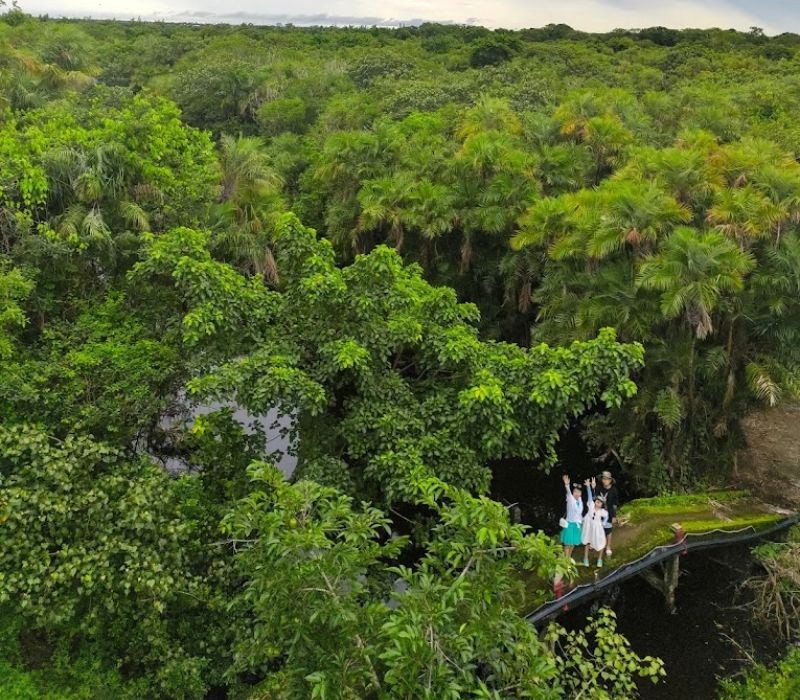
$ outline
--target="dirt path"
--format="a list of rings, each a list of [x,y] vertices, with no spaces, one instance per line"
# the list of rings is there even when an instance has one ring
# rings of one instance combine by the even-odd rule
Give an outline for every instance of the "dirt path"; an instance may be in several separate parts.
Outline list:
[[[738,454],[736,476],[739,482],[766,500],[792,508],[800,508],[800,403],[793,403],[751,414],[741,422],[748,446]]]

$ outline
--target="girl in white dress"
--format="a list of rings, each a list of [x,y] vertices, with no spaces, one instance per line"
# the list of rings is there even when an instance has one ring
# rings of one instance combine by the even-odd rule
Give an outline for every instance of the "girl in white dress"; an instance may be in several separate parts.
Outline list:
[[[593,498],[592,490],[595,486],[595,478],[584,481],[588,494],[587,502],[588,510],[583,519],[581,533],[584,546],[584,554],[583,565],[589,567],[589,552],[590,548],[598,553],[597,567],[603,567],[603,555],[606,545],[606,538],[604,526],[608,519],[608,513],[605,507],[605,502],[603,497],[599,495]]]

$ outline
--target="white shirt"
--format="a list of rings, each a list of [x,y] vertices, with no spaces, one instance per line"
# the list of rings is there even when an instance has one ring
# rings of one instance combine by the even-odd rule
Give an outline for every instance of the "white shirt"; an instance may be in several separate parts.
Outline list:
[[[576,499],[572,494],[570,486],[566,486],[566,520],[569,522],[581,523],[582,519],[583,503],[581,498]]]

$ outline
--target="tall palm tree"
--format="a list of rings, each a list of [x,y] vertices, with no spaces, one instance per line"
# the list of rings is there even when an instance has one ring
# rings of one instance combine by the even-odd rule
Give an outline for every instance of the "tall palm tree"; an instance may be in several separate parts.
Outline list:
[[[382,162],[382,144],[377,135],[370,132],[349,131],[336,133],[327,138],[311,174],[317,191],[324,201],[324,222],[327,233],[346,255],[363,250],[362,232],[358,225],[360,210],[358,194],[364,182],[384,174],[379,166]]]
[[[135,176],[130,170],[127,153],[121,145],[110,141],[91,149],[62,148],[45,153],[43,163],[48,179],[48,198],[47,207],[51,226],[66,239],[82,248],[98,250],[110,259],[114,254],[116,240],[127,231],[142,232],[149,229],[150,223],[147,213],[137,198],[144,191],[136,187]]]
[[[687,227],[678,227],[664,243],[660,251],[641,265],[637,275],[637,286],[658,291],[661,295],[661,311],[665,319],[683,317],[691,333],[691,342],[688,375],[688,416],[692,415],[695,403],[696,341],[704,339],[714,332],[713,314],[727,296],[742,291],[745,278],[755,265],[754,258],[716,231],[699,232]]]
[[[264,275],[265,279],[272,284],[277,284],[279,277],[271,242],[272,226],[276,215],[283,207],[280,195],[281,180],[270,165],[268,157],[260,140],[254,137],[234,137],[224,134],[220,140],[221,185],[218,205],[215,209],[218,230],[214,238],[215,246],[246,272]]]
[[[222,174],[219,202],[235,202],[240,204],[243,209],[257,205],[260,196],[281,187],[281,180],[271,167],[261,140],[255,137],[234,137],[226,134],[221,136],[219,145],[220,163]]]
[[[413,181],[411,173],[400,173],[367,182],[358,194],[361,211],[358,226],[360,233],[387,227],[388,234],[396,249],[400,250],[403,245],[407,220],[407,212],[410,206]]]
[[[714,331],[712,315],[727,293],[742,291],[745,277],[756,266],[753,257],[748,253],[742,251],[715,231],[700,232],[688,227],[678,227],[664,243],[659,253],[642,262],[637,275],[637,285],[661,292],[661,310],[665,318],[670,319],[683,315],[697,339],[703,339]]]
[[[585,145],[574,143],[542,144],[538,150],[540,176],[545,193],[555,195],[576,190],[586,185],[588,181],[592,165],[592,154]]]
[[[742,315],[750,330],[746,357],[745,378],[752,394],[758,399],[770,405],[776,405],[786,387],[795,395],[800,394],[800,319],[800,308],[795,301],[800,298],[800,238],[795,232],[783,237],[777,245],[768,249],[758,269],[753,273]]]
[[[740,187],[719,189],[716,194],[715,201],[707,214],[707,221],[719,230],[737,241],[742,251],[751,248],[755,239],[769,237],[775,233],[783,215],[778,206],[751,184]]]
[[[538,186],[535,177],[535,162],[531,154],[524,151],[519,141],[512,136],[498,132],[485,132],[468,137],[457,155],[456,182],[459,215],[458,228],[461,235],[461,252],[460,269],[462,273],[470,269],[476,246],[483,236],[510,235],[515,221],[532,202],[536,195]]]
[[[541,199],[533,204],[518,220],[518,230],[511,240],[511,248],[518,250],[526,247],[548,244],[573,230],[576,224],[575,213],[579,206],[577,198],[570,196],[561,196]]]
[[[709,204],[715,189],[723,186],[723,178],[709,160],[708,153],[702,149],[689,147],[678,147],[665,149],[645,148],[637,150],[621,172],[620,176],[653,181],[662,186],[664,190],[676,198],[678,202],[696,212],[704,211]]]
[[[658,241],[676,225],[688,222],[691,217],[689,210],[653,182],[639,182],[613,179],[606,182],[596,191],[592,208],[596,208],[600,213],[597,225],[593,227],[587,245],[587,253],[595,258],[602,259],[628,246],[640,252],[653,250]]]
[[[783,233],[787,226],[797,225],[800,221],[800,167],[794,161],[781,167],[771,164],[761,169],[757,174],[757,180],[754,185],[768,197],[775,207],[775,243],[779,244]]]
[[[515,135],[519,135],[522,131],[522,125],[519,118],[508,101],[497,98],[484,96],[471,108],[465,113],[456,133],[457,138],[463,141],[470,137],[489,132],[495,132]]]

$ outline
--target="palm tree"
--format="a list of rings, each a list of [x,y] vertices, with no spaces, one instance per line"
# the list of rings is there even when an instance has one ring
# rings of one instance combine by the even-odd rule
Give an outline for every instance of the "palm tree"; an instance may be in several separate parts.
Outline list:
[[[244,208],[253,206],[263,194],[268,194],[281,187],[282,182],[270,165],[269,160],[260,139],[253,137],[222,135],[220,139],[220,164],[222,171],[221,191],[219,197],[219,202],[238,202]]]
[[[75,62],[67,61],[65,56],[58,52],[52,55],[53,63],[35,56],[23,47],[16,47],[5,43],[0,49],[0,105],[16,109],[28,109],[41,105],[51,96],[55,96],[68,91],[80,91],[94,84],[95,80],[89,73],[78,69]]]
[[[776,246],[768,249],[759,267],[752,276],[742,315],[751,331],[746,356],[745,378],[752,394],[758,399],[770,405],[776,405],[786,387],[795,395],[800,394],[800,376],[797,369],[800,365],[800,306],[796,303],[800,296],[800,237],[793,233],[782,238]]]
[[[637,275],[637,285],[661,292],[661,310],[665,318],[670,319],[683,315],[697,339],[703,339],[713,332],[712,315],[726,294],[742,290],[745,278],[755,265],[753,257],[748,253],[741,251],[718,233],[713,231],[699,232],[689,227],[678,227],[664,243],[659,253],[642,262]]]
[[[598,183],[622,162],[622,154],[628,144],[633,140],[633,136],[623,123],[620,118],[615,115],[601,115],[588,120],[583,130],[583,136],[582,140],[593,154],[595,163],[594,182]]]
[[[586,209],[596,209],[599,213],[597,224],[591,231],[587,245],[587,253],[593,257],[602,259],[629,246],[638,251],[652,250],[660,239],[679,224],[688,222],[692,216],[689,211],[657,185],[651,182],[638,182],[612,179],[603,184],[595,193],[595,203]]]
[[[769,165],[761,169],[757,174],[757,180],[754,185],[768,197],[775,207],[775,243],[780,244],[782,234],[786,226],[800,224],[800,168],[793,160],[791,163],[783,166]]]
[[[262,274],[270,284],[277,284],[279,279],[277,267],[272,249],[272,225],[276,215],[283,207],[280,195],[281,180],[271,167],[260,140],[254,137],[234,137],[224,134],[220,140],[221,185],[218,205],[214,210],[217,217],[217,232],[214,238],[215,246],[247,273]]]
[[[457,138],[463,141],[471,137],[488,132],[494,132],[515,135],[519,135],[522,131],[522,124],[510,104],[506,100],[484,96],[475,105],[467,111],[456,133]]]
[[[458,216],[456,209],[456,196],[449,185],[442,183],[435,183],[427,178],[423,178],[414,183],[409,193],[410,210],[405,213],[409,224],[421,238],[420,261],[425,269],[429,270],[438,257],[436,250],[436,242],[454,229]]]
[[[361,211],[358,223],[359,232],[366,232],[388,227],[388,233],[397,250],[401,249],[404,241],[406,218],[406,214],[411,202],[411,193],[413,185],[413,180],[410,173],[403,173],[384,177],[365,183],[358,196]]]
[[[598,271],[584,274],[586,288],[576,308],[575,317],[575,327],[581,331],[580,337],[593,337],[602,327],[614,327],[617,331],[620,340],[626,342],[651,340],[654,328],[659,318],[659,304],[652,292],[636,284],[634,268],[628,259],[614,260],[601,266]]]
[[[684,147],[663,149],[647,148],[637,150],[619,176],[652,181],[659,184],[681,204],[697,212],[704,211],[709,204],[716,188],[723,187],[723,178],[716,168],[710,163],[708,153],[698,148]]]
[[[542,252],[532,247],[526,247],[520,250],[508,253],[501,261],[501,268],[502,276],[505,281],[505,302],[513,306],[522,314],[527,314],[532,308],[534,290],[540,282],[545,264],[544,256]]]
[[[362,232],[358,225],[360,210],[358,194],[364,182],[379,176],[380,168],[381,143],[375,133],[354,131],[336,133],[327,138],[311,174],[319,194],[324,200],[324,223],[329,236],[346,254],[361,252],[363,247],[361,239]]]
[[[632,140],[632,135],[621,115],[631,112],[630,96],[621,91],[610,90],[605,94],[599,94],[594,91],[586,91],[573,95],[559,106],[555,113],[554,118],[560,125],[561,134],[587,146],[594,157],[594,182],[598,183],[620,163],[620,157],[624,149]]]
[[[794,163],[793,157],[785,152],[773,142],[758,139],[744,138],[739,141],[727,145],[723,148],[716,148],[712,156],[715,169],[720,173],[729,187],[741,187],[752,181],[755,176],[766,168],[773,166],[785,167],[790,166]]]
[[[548,243],[563,236],[575,226],[573,215],[578,206],[576,198],[567,196],[541,199],[531,206],[518,220],[518,231],[511,239],[511,247],[517,250],[530,246],[536,246]]]
[[[530,154],[522,150],[521,145],[513,136],[496,132],[484,132],[467,138],[457,156],[457,178],[456,189],[458,204],[458,228],[461,235],[460,271],[465,273],[471,266],[476,244],[486,233],[492,236],[509,235],[517,218],[532,202],[537,193],[537,182],[535,178],[535,162]]]
[[[117,143],[109,142],[90,150],[63,148],[45,153],[43,160],[48,179],[48,210],[50,224],[55,231],[80,248],[99,250],[109,259],[114,256],[115,240],[126,231],[142,232],[149,229],[149,217],[137,197],[143,192],[135,186],[133,174],[129,170],[129,160],[125,149]]]
[[[560,143],[558,144],[542,144],[538,150],[540,176],[545,194],[559,194],[576,190],[586,185],[588,181],[592,165],[592,154],[585,145],[574,143]]]
[[[695,400],[696,341],[704,339],[714,332],[713,314],[723,302],[726,296],[743,290],[745,278],[755,265],[754,257],[739,248],[716,231],[699,232],[687,227],[678,227],[664,243],[659,253],[646,260],[640,267],[637,276],[637,286],[655,290],[661,293],[661,311],[665,319],[683,317],[691,332],[691,342],[688,375],[688,415],[692,416]]]
[[[753,185],[748,184],[742,187],[719,189],[716,194],[715,202],[707,214],[707,221],[718,230],[735,239],[742,250],[750,249],[754,239],[770,236],[777,228],[783,217],[779,207]]]

